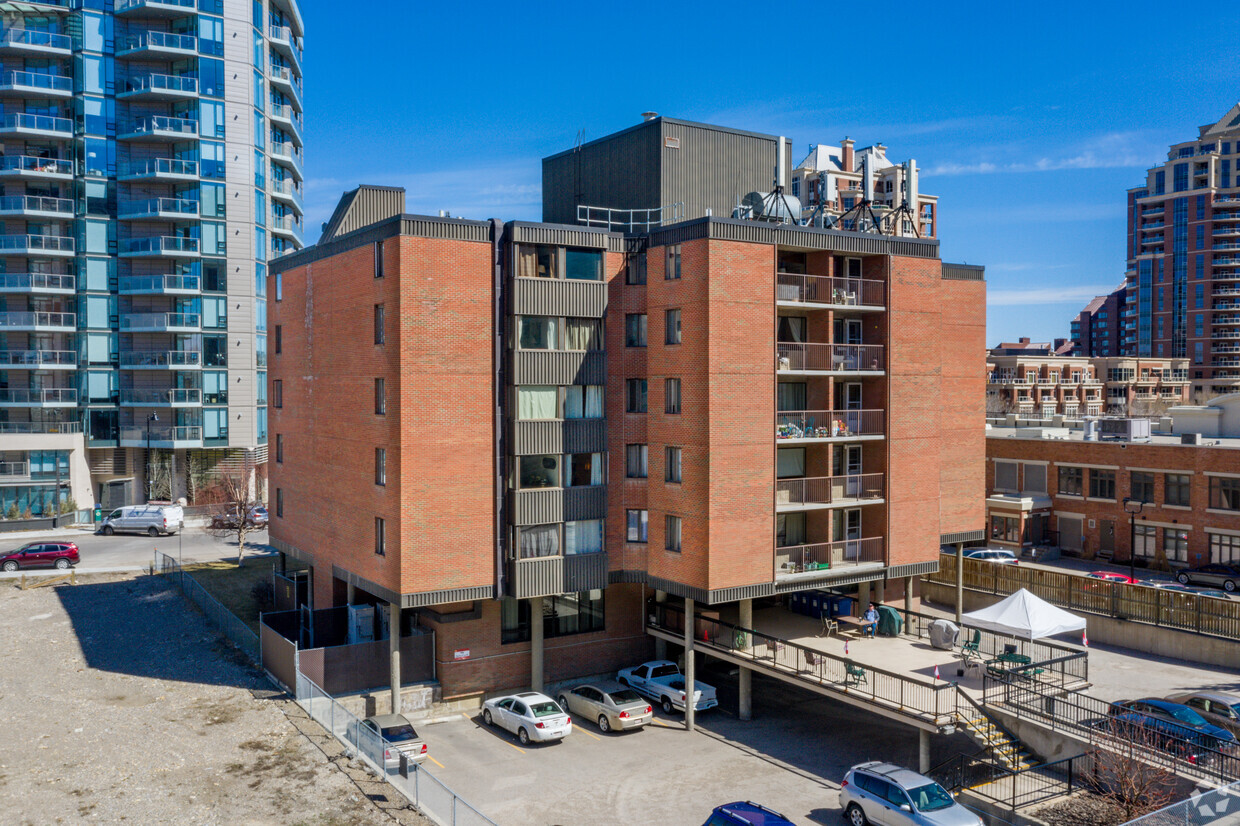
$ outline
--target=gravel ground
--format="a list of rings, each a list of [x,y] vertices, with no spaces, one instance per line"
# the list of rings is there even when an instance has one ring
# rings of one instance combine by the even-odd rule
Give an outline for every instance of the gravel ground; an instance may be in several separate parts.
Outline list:
[[[5,641],[0,677],[0,820],[6,824],[117,823],[362,825],[398,823],[428,825],[389,785],[375,780],[344,754],[338,742],[271,686],[240,654],[219,639],[179,595],[156,577],[118,574],[79,578],[79,585],[20,590],[15,583],[0,582],[0,635]]]

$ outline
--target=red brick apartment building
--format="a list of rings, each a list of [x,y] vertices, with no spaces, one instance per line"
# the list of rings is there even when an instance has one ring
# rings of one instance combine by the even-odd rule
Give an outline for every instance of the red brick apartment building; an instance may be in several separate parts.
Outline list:
[[[364,186],[346,195],[318,244],[271,264],[272,545],[311,566],[314,608],[359,601],[388,605],[435,632],[437,676],[445,699],[611,671],[650,655],[642,608],[647,599],[688,599],[719,609],[807,589],[874,585],[898,596],[919,575],[937,568],[940,543],[980,539],[984,532],[984,285],[981,268],[942,264],[935,241],[721,218],[710,215],[627,233],[580,225],[466,220],[405,215],[399,191]],[[659,118],[640,128],[689,132],[675,148],[690,145],[692,129],[726,131]],[[756,143],[769,137],[734,133]]]

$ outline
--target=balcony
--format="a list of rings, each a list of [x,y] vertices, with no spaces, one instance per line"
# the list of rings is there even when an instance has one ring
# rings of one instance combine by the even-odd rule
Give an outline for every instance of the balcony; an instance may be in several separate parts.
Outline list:
[[[781,306],[800,307],[807,305],[829,308],[846,308],[858,311],[882,311],[885,307],[885,282],[873,280],[795,274],[780,272],[777,276],[777,304]]]
[[[198,161],[163,158],[158,158],[128,165],[121,168],[119,177],[120,181],[177,182],[190,182],[197,181],[199,177]]]
[[[303,205],[303,196],[301,187],[291,178],[286,178],[281,180],[271,180],[269,187],[269,193],[273,199],[292,203],[300,210]]]
[[[73,351],[45,350],[0,350],[0,368],[17,369],[51,370],[58,369],[77,369],[77,353]]]
[[[299,179],[304,179],[304,173],[302,168],[303,158],[302,150],[291,142],[272,142],[269,147],[268,153],[273,160],[292,169],[297,175]]]
[[[156,407],[180,407],[201,405],[202,399],[202,390],[195,388],[175,388],[159,389],[137,388],[121,388],[120,393],[120,405],[125,406]]]
[[[116,16],[169,18],[180,17],[194,14],[196,7],[195,0],[117,0],[114,6]]]
[[[16,178],[30,180],[72,180],[74,172],[72,163],[68,160],[64,160],[34,156],[15,155],[0,157],[0,178]]]
[[[0,313],[0,331],[53,332],[76,332],[76,314],[61,312],[8,311]]]
[[[148,219],[181,221],[196,220],[199,216],[199,200],[161,197],[136,201],[124,202],[119,205],[118,216],[121,220],[144,220]]]
[[[41,389],[9,388],[0,390],[0,405],[15,407],[43,408],[52,407],[75,407],[77,403],[77,390],[72,388],[45,388]]]
[[[776,440],[782,443],[808,443],[871,440],[883,439],[885,432],[885,410],[838,410],[834,411],[783,411],[775,414]]]
[[[32,138],[51,138],[67,140],[73,138],[73,120],[53,116],[22,113],[9,113],[0,118],[0,135],[8,135]]]
[[[29,462],[25,461],[14,461],[12,462],[0,462],[0,479],[7,481],[21,479],[28,479],[30,475]]]
[[[201,291],[201,278],[197,276],[171,275],[142,275],[138,276],[122,276],[119,280],[119,295],[198,295]]]
[[[74,218],[74,204],[72,200],[67,199],[37,196],[8,196],[0,198],[0,216],[23,217]]]
[[[126,131],[118,135],[118,140],[161,141],[173,142],[189,140],[198,137],[198,120],[154,115],[136,118]]]
[[[292,215],[287,215],[279,216],[273,215],[269,217],[268,228],[272,233],[285,236],[299,242],[301,241],[302,233],[302,223]]]
[[[856,573],[859,569],[880,568],[886,563],[883,537],[873,537],[831,542],[779,547],[775,547],[776,577],[779,581],[798,580],[812,580]]]
[[[0,423],[0,434],[70,434],[82,432],[82,423],[78,421],[43,422],[35,421],[9,421]]]
[[[884,349],[882,345],[828,344],[810,344],[778,342],[777,368],[779,373],[838,375],[881,375],[883,371]]]
[[[268,29],[268,39],[275,50],[290,58],[297,67],[301,65],[303,58],[303,50],[301,38],[297,37],[289,27],[271,25]]]
[[[144,332],[166,332],[183,333],[201,332],[201,316],[196,313],[130,313],[120,315],[120,331],[129,333]]]
[[[196,57],[198,53],[197,37],[189,35],[158,31],[151,31],[141,34],[131,35],[124,40],[121,48],[115,57],[145,59]]]
[[[282,89],[286,93],[292,95],[300,104],[302,96],[302,79],[291,67],[271,63],[269,67],[268,76],[273,87]]]
[[[884,473],[822,477],[794,478],[778,479],[776,483],[776,511],[781,512],[808,510],[882,503],[884,494]]]
[[[196,369],[200,368],[202,360],[200,351],[124,351],[119,354],[119,364],[122,369],[139,370],[145,369],[156,370],[173,370]]]
[[[22,28],[5,28],[0,31],[0,54],[18,54],[32,56],[47,56],[51,55],[69,57],[72,49],[72,39],[67,35]]]
[[[301,113],[291,106],[284,104],[270,103],[268,109],[269,118],[276,124],[285,126],[293,132],[299,143],[303,142],[302,137],[303,122]]]
[[[197,98],[199,87],[197,78],[163,74],[152,73],[129,78],[126,89],[117,95],[117,99],[136,100],[183,100]]]
[[[151,447],[164,449],[202,447],[202,428],[198,426],[179,426],[157,425],[153,423],[149,431],[149,443]],[[134,448],[145,447],[148,443],[148,429],[144,426],[122,425],[120,429],[120,447],[130,447]]]
[[[168,236],[157,236],[145,238],[132,238],[121,242],[120,251],[121,256],[134,258],[143,257],[164,257],[195,258],[199,257],[199,239]]]
[[[47,98],[52,97],[68,98],[72,96],[72,77],[44,73],[20,71],[5,71],[0,74],[0,96],[35,97]]]
[[[45,295],[72,295],[75,291],[75,276],[66,274],[28,273],[0,273],[0,293],[40,294]]]

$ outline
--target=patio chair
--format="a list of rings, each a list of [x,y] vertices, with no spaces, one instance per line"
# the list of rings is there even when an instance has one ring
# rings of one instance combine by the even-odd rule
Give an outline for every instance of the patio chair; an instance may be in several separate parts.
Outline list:
[[[981,634],[980,630],[975,629],[971,640],[962,644],[960,651],[960,656],[966,665],[970,664],[974,659],[980,658],[980,649]]]
[[[868,683],[867,674],[866,670],[862,667],[851,664],[846,664],[846,677],[844,682],[845,686],[857,686]]]

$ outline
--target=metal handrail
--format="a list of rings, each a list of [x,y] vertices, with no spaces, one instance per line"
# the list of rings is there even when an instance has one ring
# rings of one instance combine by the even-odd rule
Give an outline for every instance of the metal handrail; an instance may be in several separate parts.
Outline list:
[[[777,342],[777,366],[778,370],[842,372],[878,371],[884,369],[884,345]]]
[[[870,473],[815,477],[783,478],[776,481],[776,505],[813,504],[830,504],[837,501],[851,501],[882,498],[884,491],[885,473]]]
[[[825,276],[779,272],[777,276],[777,300],[782,301],[829,306],[865,306],[880,307],[885,306],[885,283],[878,280],[847,277]]]
[[[776,440],[797,439],[848,438],[866,436],[882,436],[885,431],[885,410],[804,410],[800,411],[780,411],[775,414]]]

